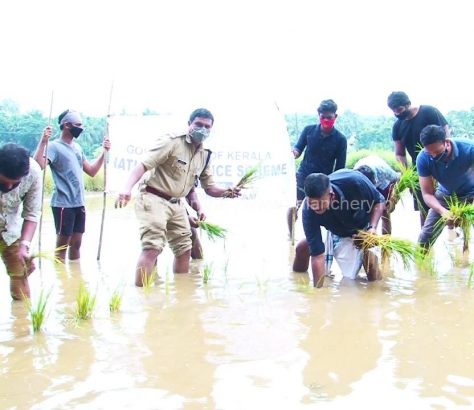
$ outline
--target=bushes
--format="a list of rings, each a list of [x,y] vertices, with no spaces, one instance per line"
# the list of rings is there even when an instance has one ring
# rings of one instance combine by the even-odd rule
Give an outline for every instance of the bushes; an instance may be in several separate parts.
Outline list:
[[[352,169],[357,161],[360,159],[370,155],[375,155],[381,158],[387,162],[394,170],[399,171],[400,168],[393,151],[381,150],[374,150],[362,149],[348,154],[346,162],[346,168]]]

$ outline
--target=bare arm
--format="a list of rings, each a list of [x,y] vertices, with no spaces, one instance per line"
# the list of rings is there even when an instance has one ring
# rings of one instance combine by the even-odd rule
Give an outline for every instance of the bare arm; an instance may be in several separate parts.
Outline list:
[[[373,208],[370,217],[370,225],[374,228],[371,228],[375,231],[380,219],[382,216],[383,212],[385,209],[385,203],[383,202],[381,203],[377,203]]]
[[[318,288],[322,287],[324,283],[325,269],[325,257],[324,253],[316,256],[311,256],[311,266],[313,278],[313,286]]]
[[[92,163],[90,163],[86,160],[84,160],[83,165],[83,169],[86,174],[92,177],[94,177],[100,169],[104,161],[105,156],[105,152],[109,150],[110,148],[110,140],[106,137],[103,142],[103,147],[104,149],[100,156]]]
[[[131,198],[131,190],[140,179],[146,171],[145,167],[141,164],[138,164],[131,172],[124,188],[119,194],[118,198],[115,203],[115,207],[123,207],[127,205]]]
[[[211,185],[205,189],[206,194],[213,197],[221,197],[232,198],[239,197],[240,195],[240,188],[235,187],[233,188],[222,188],[215,185]]]
[[[47,161],[47,153],[45,152],[46,148],[48,142],[52,132],[52,126],[48,126],[44,128],[42,136],[39,142],[35,153],[33,157],[35,160],[40,166],[42,170],[45,168]]]
[[[420,185],[424,201],[428,206],[440,215],[449,214],[449,210],[443,207],[435,196],[435,187],[433,179],[431,176],[425,177],[419,177]]]
[[[398,162],[406,168],[408,167],[408,164],[406,156],[406,149],[404,144],[400,141],[394,141],[395,153],[396,158]]]

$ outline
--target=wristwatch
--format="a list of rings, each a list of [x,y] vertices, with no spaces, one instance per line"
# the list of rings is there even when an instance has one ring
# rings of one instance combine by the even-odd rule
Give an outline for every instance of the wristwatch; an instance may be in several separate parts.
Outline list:
[[[371,224],[369,224],[366,229],[367,230],[374,229],[374,226]]]

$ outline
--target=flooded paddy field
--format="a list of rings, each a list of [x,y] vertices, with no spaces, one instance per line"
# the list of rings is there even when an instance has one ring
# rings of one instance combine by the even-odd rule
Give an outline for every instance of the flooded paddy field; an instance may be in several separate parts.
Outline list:
[[[115,211],[110,198],[106,216],[101,261],[96,260],[101,212],[101,196],[89,197],[87,225],[80,262],[59,265],[46,259],[31,277],[32,301],[36,301],[42,289],[50,294],[47,307],[49,314],[40,333],[34,334],[25,304],[11,300],[3,264],[0,279],[0,409],[294,409],[400,408],[433,409],[470,408],[474,405],[474,290],[469,278],[473,257],[462,258],[459,239],[449,240],[444,232],[435,246],[436,272],[425,272],[412,265],[407,271],[393,258],[383,281],[367,284],[364,274],[356,282],[340,282],[338,275],[321,289],[313,289],[309,275],[291,272],[294,247],[288,239],[284,210],[256,209],[239,201],[224,201],[208,209],[208,219],[229,229],[227,241],[211,242],[202,236],[205,260],[191,262],[190,274],[173,275],[172,256],[168,247],[158,260],[158,277],[154,286],[147,290],[134,287],[134,268],[140,249],[133,207]],[[399,207],[393,216],[393,235],[415,240],[419,230],[418,217],[412,210]],[[78,322],[74,318],[77,292],[82,282],[98,298],[92,319]],[[50,210],[46,207],[42,243],[44,249],[54,249],[54,231]],[[110,296],[118,290],[123,297],[119,312],[109,313]],[[207,283],[202,279],[205,267],[210,273]],[[299,225],[296,236],[303,235]]]

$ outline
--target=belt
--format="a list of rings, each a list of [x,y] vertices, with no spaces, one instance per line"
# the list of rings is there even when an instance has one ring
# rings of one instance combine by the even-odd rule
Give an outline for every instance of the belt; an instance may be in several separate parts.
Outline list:
[[[179,204],[180,202],[180,198],[177,198],[169,196],[169,195],[154,188],[149,186],[145,186],[145,191],[152,194],[162,198],[170,202],[170,203]]]

